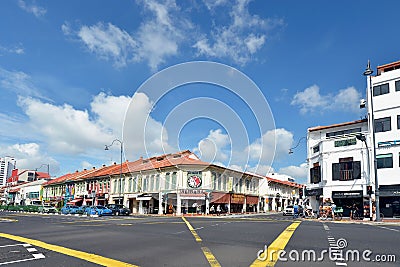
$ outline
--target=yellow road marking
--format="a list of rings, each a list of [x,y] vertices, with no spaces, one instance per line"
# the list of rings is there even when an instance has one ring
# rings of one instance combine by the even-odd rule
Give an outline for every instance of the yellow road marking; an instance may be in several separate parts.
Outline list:
[[[184,221],[194,237],[196,238],[194,239],[198,242],[202,242],[202,240],[198,235],[190,223],[182,216],[182,220]]]
[[[201,248],[203,253],[205,256],[211,267],[221,267],[221,266],[215,257],[212,253],[207,247],[203,246]],[[198,243],[202,244],[202,240],[198,235],[192,226],[186,219],[186,218],[182,216],[182,220],[184,221],[194,237],[195,237],[195,239]]]
[[[93,254],[85,252],[67,248],[56,245],[49,244],[44,242],[32,239],[22,237],[8,234],[4,233],[0,233],[0,237],[1,237],[21,242],[30,244],[39,247],[60,253],[77,258],[90,262],[103,266],[122,267],[137,267],[134,265],[116,260]]]
[[[257,258],[250,266],[251,267],[270,266],[274,266],[276,263],[278,259],[278,253],[279,251],[284,249],[286,246],[297,227],[300,225],[301,221],[295,221],[284,230],[270,245],[267,249],[267,250],[262,253]],[[267,253],[267,255],[264,254]],[[263,259],[265,260],[260,260]]]

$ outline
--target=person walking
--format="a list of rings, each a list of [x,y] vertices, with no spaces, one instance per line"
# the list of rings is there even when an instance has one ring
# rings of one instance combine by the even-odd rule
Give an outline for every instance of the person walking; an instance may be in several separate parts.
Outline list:
[[[331,208],[332,216],[332,220],[335,220],[335,214],[336,204],[333,202],[332,201]]]
[[[293,207],[293,217],[294,219],[298,218],[299,212],[299,206],[296,204],[294,204]]]
[[[217,210],[216,208],[217,214],[219,216],[221,212],[221,208],[220,205],[217,205]]]

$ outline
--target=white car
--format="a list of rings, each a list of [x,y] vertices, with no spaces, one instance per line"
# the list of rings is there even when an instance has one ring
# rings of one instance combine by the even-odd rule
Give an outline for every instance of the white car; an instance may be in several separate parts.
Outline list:
[[[283,213],[284,216],[289,215],[293,216],[294,214],[294,210],[293,205],[287,205],[284,210]]]

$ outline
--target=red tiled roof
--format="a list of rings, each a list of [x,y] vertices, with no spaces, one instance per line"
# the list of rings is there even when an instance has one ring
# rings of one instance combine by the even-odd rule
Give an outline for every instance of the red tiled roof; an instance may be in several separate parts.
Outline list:
[[[49,174],[44,172],[36,172],[36,177],[39,179],[46,179],[51,178]]]
[[[361,119],[363,120],[359,120],[348,122],[342,123],[329,125],[327,126],[318,126],[310,128],[307,130],[310,132],[321,130],[333,128],[344,126],[346,126],[360,123],[367,122],[367,119]]]

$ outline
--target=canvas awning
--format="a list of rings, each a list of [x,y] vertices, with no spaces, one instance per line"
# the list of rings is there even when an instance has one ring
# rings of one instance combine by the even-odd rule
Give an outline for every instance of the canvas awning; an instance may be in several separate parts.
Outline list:
[[[74,199],[67,202],[67,204],[71,204],[74,205],[79,202],[83,200],[82,198],[76,198],[78,199]]]

